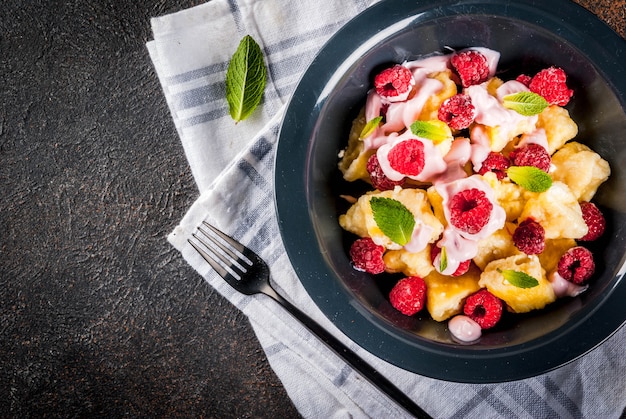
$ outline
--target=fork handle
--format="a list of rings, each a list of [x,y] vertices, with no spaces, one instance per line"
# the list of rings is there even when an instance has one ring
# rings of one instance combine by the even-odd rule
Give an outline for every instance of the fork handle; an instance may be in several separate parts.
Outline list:
[[[427,413],[403,392],[358,355],[325,329],[312,319],[285,299],[272,288],[268,286],[262,292],[283,306],[289,313],[303,324],[323,342],[371,383],[411,414],[420,419],[433,419]]]

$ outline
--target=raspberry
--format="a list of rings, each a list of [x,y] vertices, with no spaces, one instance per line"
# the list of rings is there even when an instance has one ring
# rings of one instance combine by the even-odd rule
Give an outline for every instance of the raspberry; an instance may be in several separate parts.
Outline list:
[[[380,165],[377,155],[373,154],[369,159],[367,163],[366,168],[370,176],[371,184],[372,182],[373,187],[381,191],[388,190],[393,190],[395,186],[403,184],[403,181],[393,181],[388,178],[384,173]]]
[[[602,213],[595,204],[588,202],[581,202],[580,205],[582,212],[583,218],[588,227],[588,233],[579,240],[584,241],[593,241],[599,238],[604,233],[606,226],[606,221]]]
[[[384,272],[385,266],[383,259],[385,248],[382,246],[375,244],[371,238],[365,237],[366,238],[357,239],[352,245],[349,252],[355,269],[374,274],[378,274]]]
[[[390,292],[389,297],[391,305],[403,314],[409,316],[411,316],[421,311],[425,304],[426,294],[426,283],[421,277],[415,276],[403,278],[396,283]]]
[[[589,279],[594,272],[595,268],[595,264],[592,253],[584,247],[580,246],[577,246],[570,249],[564,254],[561,257],[558,263],[558,273],[562,278],[575,284],[580,285]]]
[[[483,175],[488,172],[494,172],[496,175],[498,180],[502,180],[507,176],[506,171],[510,166],[510,160],[501,153],[495,152],[490,152],[486,159],[482,163],[481,167],[478,173],[481,175]]]
[[[515,80],[523,84],[528,87],[532,79],[530,76],[524,74],[520,74]]]
[[[396,98],[408,94],[414,83],[413,77],[411,71],[405,67],[398,64],[386,69],[374,77],[374,85],[377,93],[381,96],[387,98]]]
[[[469,270],[471,259],[461,262],[455,272],[450,275],[456,277],[460,276],[464,274]],[[430,251],[431,263],[434,263],[435,258],[441,253],[441,248],[435,245],[432,245]]]
[[[509,157],[512,166],[533,166],[538,168],[547,173],[550,169],[551,161],[550,155],[544,147],[535,143],[529,143],[510,152]]]
[[[531,218],[527,218],[518,225],[513,235],[513,241],[516,247],[521,251],[527,254],[539,254],[543,252],[545,248],[545,230],[540,224]]]
[[[449,203],[450,215],[450,221],[453,226],[460,230],[470,234],[477,234],[488,223],[493,206],[487,197],[484,191],[475,188],[471,188],[460,192],[453,196]]]
[[[422,171],[425,164],[425,159],[424,146],[422,142],[416,139],[410,139],[401,142],[396,145],[389,151],[388,156],[389,163],[392,168],[398,172],[408,176],[418,176]]]
[[[501,317],[503,309],[503,304],[501,300],[484,288],[467,297],[463,310],[464,314],[480,325],[481,329],[488,329],[493,327],[497,324]]]
[[[453,67],[460,78],[463,87],[479,84],[485,81],[489,78],[489,68],[487,58],[480,52],[472,50],[466,50],[453,55],[450,61]]]
[[[386,120],[387,113],[390,105],[389,103],[382,103],[380,112],[380,116],[384,117],[383,118],[383,122],[387,121]]]
[[[539,72],[534,76],[528,86],[531,91],[542,96],[551,104],[561,106],[565,106],[569,101],[573,94],[573,90],[569,89],[566,84],[566,73],[560,68],[554,67],[550,67]]]
[[[438,119],[448,124],[452,129],[461,130],[469,127],[474,120],[476,114],[476,110],[472,103],[469,95],[461,94],[457,94],[445,100],[440,107],[438,111]]]

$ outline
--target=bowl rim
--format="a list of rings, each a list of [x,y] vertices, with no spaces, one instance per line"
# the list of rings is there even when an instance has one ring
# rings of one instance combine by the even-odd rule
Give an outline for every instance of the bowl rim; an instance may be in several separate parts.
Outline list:
[[[626,257],[602,303],[586,316],[578,316],[559,329],[513,348],[492,348],[483,350],[424,341],[416,344],[406,332],[385,330],[335,278],[319,248],[317,234],[310,217],[307,186],[305,182],[307,167],[301,163],[306,158],[309,147],[308,141],[292,142],[293,137],[310,139],[319,114],[328,96],[327,88],[351,60],[405,25],[413,26],[462,13],[524,21],[553,32],[583,52],[611,86],[622,107],[626,109],[626,67],[614,58],[626,52],[626,41],[589,11],[569,0],[536,1],[526,0],[511,2],[505,0],[435,1],[383,0],[367,9],[344,25],[322,48],[303,75],[289,103],[280,129],[274,169],[274,196],[279,229],[288,257],[304,287],[318,307],[342,332],[367,351],[396,366],[428,377],[457,382],[485,383],[518,380],[547,372],[573,361],[601,344],[626,323],[626,313],[619,309],[619,302],[626,300],[626,285],[622,284],[626,271]],[[361,45],[355,45],[354,39],[369,40]],[[576,339],[570,332],[577,328]]]

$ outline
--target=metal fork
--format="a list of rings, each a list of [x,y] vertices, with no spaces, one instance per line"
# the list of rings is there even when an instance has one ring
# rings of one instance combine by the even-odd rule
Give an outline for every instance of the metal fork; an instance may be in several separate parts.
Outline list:
[[[267,295],[281,305],[294,317],[302,323],[323,342],[364,377],[408,412],[418,418],[431,418],[428,414],[399,389],[354,352],[317,323],[277,293],[270,284],[270,271],[268,265],[254,252],[208,223],[203,221],[203,226],[198,227],[198,233],[191,234],[196,240],[187,240],[221,277],[236,290],[244,294],[251,295],[261,293]]]

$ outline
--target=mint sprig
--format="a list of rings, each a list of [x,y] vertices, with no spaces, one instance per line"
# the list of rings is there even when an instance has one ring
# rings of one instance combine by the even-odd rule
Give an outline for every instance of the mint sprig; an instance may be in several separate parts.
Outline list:
[[[512,181],[530,192],[543,192],[549,189],[552,185],[552,179],[550,175],[537,167],[531,166],[512,166],[507,169],[507,175]]]
[[[411,124],[410,128],[412,133],[418,137],[431,140],[436,144],[440,143],[448,138],[452,138],[452,134],[449,126],[442,121],[437,120],[427,121],[417,120]]]
[[[524,91],[518,93],[507,95],[503,97],[503,106],[507,108],[515,111],[523,116],[531,116],[539,114],[550,105],[541,95],[528,91]]]
[[[402,246],[406,244],[410,241],[415,225],[415,218],[408,208],[398,201],[393,199],[381,197],[371,197],[370,204],[373,214],[374,219],[377,225],[386,236],[394,242]]]
[[[379,125],[383,118],[382,116],[379,116],[374,118],[367,122],[367,123],[362,130],[359,137],[360,139],[364,139],[371,135]]]
[[[444,272],[448,265],[448,261],[446,248],[444,245],[441,249],[440,258],[440,263],[439,270],[440,272]]]
[[[534,277],[529,275],[524,272],[512,270],[502,270],[498,268],[497,271],[501,273],[506,280],[512,285],[524,289],[531,288],[535,287],[539,285],[539,281]]]
[[[241,41],[236,51],[232,57],[229,63],[226,75],[226,97],[229,107],[229,112],[233,120],[236,122],[246,119],[256,108],[260,102],[266,85],[267,71],[263,59],[263,54],[259,46],[251,36],[247,35]]]

